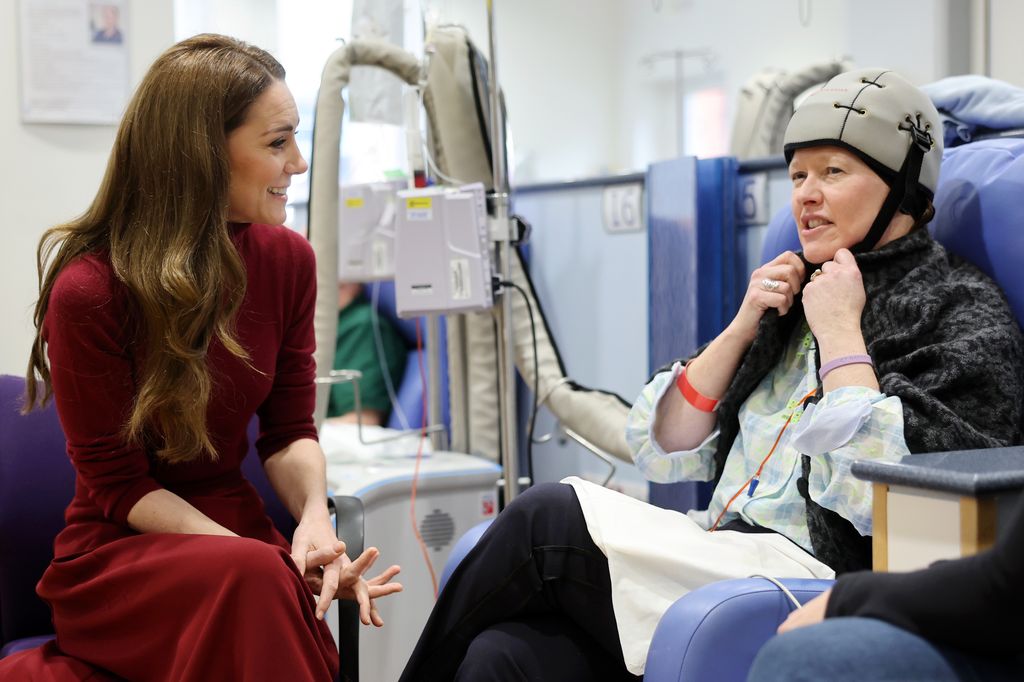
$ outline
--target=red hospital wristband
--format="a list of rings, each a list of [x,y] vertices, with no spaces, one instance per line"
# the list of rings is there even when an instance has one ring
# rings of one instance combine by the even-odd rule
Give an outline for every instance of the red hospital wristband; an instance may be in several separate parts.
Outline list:
[[[696,390],[688,381],[686,377],[686,371],[684,367],[676,381],[676,385],[685,400],[692,406],[698,410],[705,412],[713,412],[716,408],[719,401],[705,396]]]

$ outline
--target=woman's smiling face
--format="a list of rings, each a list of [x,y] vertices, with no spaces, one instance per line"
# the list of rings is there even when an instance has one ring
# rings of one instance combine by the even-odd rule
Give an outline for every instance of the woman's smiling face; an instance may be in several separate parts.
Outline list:
[[[227,147],[230,169],[228,219],[233,222],[250,222],[276,225],[284,223],[286,216],[287,189],[293,175],[304,173],[309,167],[296,146],[295,131],[298,125],[298,113],[292,95],[282,80],[273,82],[248,108],[242,124],[227,135]]]

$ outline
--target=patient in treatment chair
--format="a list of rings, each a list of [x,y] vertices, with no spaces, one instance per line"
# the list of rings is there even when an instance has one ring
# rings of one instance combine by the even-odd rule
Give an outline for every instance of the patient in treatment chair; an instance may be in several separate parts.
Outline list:
[[[421,416],[401,414],[401,405],[392,401],[403,378],[409,354],[406,341],[394,324],[387,317],[376,312],[363,283],[338,283],[338,320],[334,369],[359,370],[359,409],[356,404],[354,382],[334,383],[331,388],[326,421],[320,426],[319,439],[327,461],[327,482],[332,490],[341,484],[340,471],[333,466],[393,457],[403,458],[418,452],[429,453],[433,451],[430,441],[421,437],[418,431],[409,430],[408,420]],[[399,410],[397,422],[403,431],[385,427],[393,410]]]
[[[327,417],[331,423],[355,423],[358,417],[362,424],[381,426],[387,422],[392,406],[387,383],[398,387],[404,373],[408,352],[405,341],[389,320],[375,312],[362,283],[338,283],[338,317],[334,369],[358,370],[363,375],[359,380],[360,409],[357,413],[353,383],[338,383],[331,386]]]
[[[663,612],[684,593],[717,580],[760,574],[782,577],[826,577],[870,566],[871,490],[848,472],[855,459],[895,460],[909,453],[1012,445],[1020,439],[1024,360],[1020,331],[998,287],[977,269],[945,251],[927,232],[942,154],[941,124],[934,106],[921,91],[890,70],[872,69],[841,74],[805,100],[791,118],[784,141],[792,184],[791,204],[803,253],[785,252],[754,271],[739,310],[725,331],[696,353],[656,373],[630,412],[626,435],[638,466],[651,481],[714,480],[716,485],[709,509],[684,514],[657,508],[578,479],[535,486],[510,503],[454,572],[439,599],[401,678],[405,682],[439,680],[628,680],[644,673],[651,636]]]

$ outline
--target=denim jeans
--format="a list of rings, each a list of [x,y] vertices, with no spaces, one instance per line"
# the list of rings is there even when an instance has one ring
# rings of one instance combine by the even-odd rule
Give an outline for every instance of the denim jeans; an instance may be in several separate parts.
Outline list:
[[[998,682],[1024,679],[1024,659],[1007,660],[974,656],[932,644],[923,638],[882,621],[868,618],[837,618],[774,637],[758,653],[748,677],[748,682],[940,682]]]

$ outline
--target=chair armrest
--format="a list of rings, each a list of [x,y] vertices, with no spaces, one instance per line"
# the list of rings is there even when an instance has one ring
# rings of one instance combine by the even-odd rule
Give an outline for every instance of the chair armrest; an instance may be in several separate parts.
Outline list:
[[[692,591],[674,603],[662,617],[655,631],[648,655],[645,676],[645,682],[678,682],[682,680],[715,680],[719,682],[743,682],[759,649],[775,632],[778,626],[793,609],[791,602],[776,585],[759,577],[717,582]],[[834,581],[815,579],[787,579],[781,581],[802,604],[831,587]]]
[[[359,631],[360,627],[358,603],[347,600],[338,600],[339,623],[340,677],[341,682],[357,682],[359,678]],[[358,557],[364,550],[364,511],[362,499],[352,496],[336,496],[328,498],[328,507],[335,515],[338,538],[345,542],[347,555],[351,558]]]

